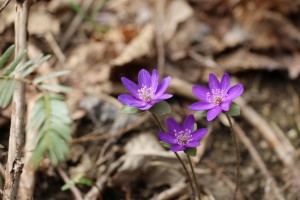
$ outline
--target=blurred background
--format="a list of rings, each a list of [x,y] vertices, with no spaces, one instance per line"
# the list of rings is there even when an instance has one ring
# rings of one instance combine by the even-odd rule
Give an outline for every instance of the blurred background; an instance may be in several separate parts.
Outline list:
[[[126,92],[119,79],[124,76],[137,82],[137,72],[143,68],[149,70],[156,68],[163,76],[173,76],[169,92],[175,95],[168,101],[172,107],[171,116],[180,121],[188,114],[193,113],[187,106],[196,101],[191,92],[192,85],[196,84],[206,86],[209,73],[213,72],[220,78],[225,71],[232,76],[232,85],[239,82],[245,86],[245,92],[237,101],[241,108],[241,116],[235,118],[241,153],[241,199],[282,199],[293,200],[300,199],[300,169],[299,165],[300,147],[300,104],[299,100],[300,88],[300,1],[295,0],[122,0],[37,0],[31,4],[28,25],[28,57],[32,58],[42,54],[51,54],[52,58],[36,71],[37,75],[44,75],[59,69],[68,69],[72,73],[56,81],[72,88],[72,92],[65,96],[74,121],[69,156],[57,167],[52,167],[48,159],[44,158],[36,172],[36,180],[32,183],[33,199],[171,199],[188,199],[191,193],[180,166],[173,154],[162,147],[157,138],[158,129],[153,120],[147,113],[133,115],[119,114],[121,106],[117,99],[118,94]],[[203,118],[197,118],[198,127],[208,127],[209,131],[193,160],[199,181],[206,199],[231,199],[234,188],[235,166],[235,153],[226,118],[222,116],[209,123]],[[0,14],[0,55],[14,42],[14,0]],[[0,143],[7,147],[11,114],[11,107],[1,111],[0,120]],[[78,184],[71,190],[62,191],[60,187],[81,176],[86,178],[90,184]],[[30,103],[37,92],[33,88],[28,87],[26,102]],[[6,150],[1,150],[1,168],[2,174],[6,159]]]

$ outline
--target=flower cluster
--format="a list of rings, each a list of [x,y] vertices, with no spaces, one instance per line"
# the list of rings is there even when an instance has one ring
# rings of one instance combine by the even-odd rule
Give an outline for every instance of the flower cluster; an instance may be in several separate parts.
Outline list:
[[[192,90],[193,94],[201,101],[188,106],[192,110],[199,111],[208,110],[207,115],[207,120],[211,121],[224,111],[229,111],[233,100],[240,96],[244,90],[243,86],[240,83],[230,88],[230,77],[225,72],[220,83],[214,74],[209,74],[209,86],[208,88],[198,85],[193,86]],[[171,77],[165,77],[159,84],[159,78],[157,70],[152,70],[152,75],[143,68],[138,75],[138,84],[136,84],[130,80],[124,77],[120,78],[123,84],[130,94],[123,94],[119,95],[118,100],[124,104],[128,105],[128,106],[137,108],[140,110],[149,110],[152,106],[161,101],[171,98],[172,94],[164,94],[171,81]],[[193,115],[189,115],[183,122],[182,126],[177,123],[174,119],[170,118],[167,119],[167,123],[168,133],[160,131],[158,135],[160,140],[171,145],[171,151],[176,152],[185,150],[188,148],[194,148],[200,145],[200,139],[207,133],[207,129],[205,128],[194,130],[195,119]]]

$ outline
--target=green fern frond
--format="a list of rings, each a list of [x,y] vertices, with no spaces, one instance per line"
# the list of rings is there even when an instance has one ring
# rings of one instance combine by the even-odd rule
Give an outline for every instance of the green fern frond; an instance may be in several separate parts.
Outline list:
[[[15,45],[11,45],[4,53],[0,58],[0,69],[4,67],[5,65],[5,64],[13,53],[15,48]]]
[[[6,108],[9,104],[12,98],[13,94],[16,84],[17,81],[13,79],[5,78],[4,79],[0,79],[0,107],[2,108]]]
[[[31,66],[31,64],[26,67],[22,66],[20,67],[22,70],[22,75],[20,76],[25,77],[32,73],[33,71],[39,67],[45,62],[50,59],[51,56],[49,55],[44,56],[35,58],[32,59],[37,59]],[[24,66],[26,64],[25,62]],[[20,68],[19,70],[21,71]]]
[[[22,60],[26,55],[27,53],[27,51],[25,51],[23,52],[15,58],[13,62],[12,62],[7,70],[5,70],[4,75],[4,76],[8,76],[9,75],[15,70],[17,66]]]
[[[33,142],[36,147],[34,152],[32,156],[32,162],[34,167],[37,167],[42,159],[47,154],[49,157],[53,166],[56,166],[59,162],[64,160],[69,150],[68,146],[68,142],[71,138],[71,126],[72,121],[69,115],[68,109],[63,97],[59,95],[49,94],[45,94],[36,101],[33,109],[30,115],[30,119],[27,128],[28,131],[37,131],[37,136]]]

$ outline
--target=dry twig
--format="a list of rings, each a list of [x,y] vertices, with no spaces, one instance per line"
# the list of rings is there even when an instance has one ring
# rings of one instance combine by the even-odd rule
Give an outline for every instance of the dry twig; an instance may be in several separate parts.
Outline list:
[[[11,0],[7,0],[1,5],[0,9],[0,13],[6,8],[10,1]]]
[[[257,164],[261,171],[264,175],[266,178],[266,179],[270,181],[270,185],[274,194],[278,200],[282,200],[284,199],[282,194],[278,187],[274,178],[269,171],[265,163],[261,157],[251,141],[243,130],[238,124],[234,123],[234,127],[236,131],[237,135],[242,143],[243,143],[249,152],[253,159]],[[221,122],[222,120],[224,125],[225,124],[228,122],[225,122],[225,118],[221,118]]]
[[[187,187],[185,182],[180,182],[178,183],[169,189],[164,191],[158,195],[152,198],[151,200],[161,200],[176,199],[176,197],[183,193],[187,190]]]
[[[66,32],[62,35],[60,42],[60,46],[62,50],[64,50],[68,43],[70,39],[74,34],[78,27],[81,23],[83,19],[83,16],[91,6],[94,1],[95,0],[84,0],[83,3],[82,7],[81,5],[82,11],[82,15],[78,14],[74,17],[72,21],[68,27]]]
[[[157,63],[159,74],[161,77],[163,74],[165,62],[165,53],[164,40],[162,30],[164,14],[165,4],[165,0],[158,0],[160,1],[155,1],[155,9],[156,13],[155,24],[155,30],[156,36],[155,40],[157,51]]]
[[[10,134],[9,141],[9,147],[7,165],[6,170],[5,181],[4,194],[3,199],[8,199],[13,200],[17,198],[19,183],[20,176],[22,172],[23,164],[21,163],[22,153],[24,142],[24,133],[23,133],[25,109],[25,83],[19,81],[17,82],[13,96],[12,107],[12,113]],[[15,52],[15,56],[21,55],[19,54],[25,51],[27,42],[26,43],[27,35],[27,30],[28,8],[28,0],[22,1],[16,1],[15,29],[15,43],[16,47]],[[20,63],[21,66],[25,61],[25,58]],[[18,77],[19,73],[15,76]]]
[[[76,186],[72,186],[70,189],[74,196],[76,200],[81,200],[83,199],[80,191]],[[65,172],[61,167],[58,167],[57,169],[60,176],[61,176],[65,183],[71,182],[70,181],[70,180],[66,173]]]

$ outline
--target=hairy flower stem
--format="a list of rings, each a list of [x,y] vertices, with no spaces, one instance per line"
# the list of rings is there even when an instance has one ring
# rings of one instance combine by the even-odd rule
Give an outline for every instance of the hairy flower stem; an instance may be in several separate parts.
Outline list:
[[[192,188],[193,197],[197,196],[196,195],[192,182],[191,176],[190,176],[187,168],[183,161],[180,157],[178,153],[176,152],[174,152],[174,153],[181,164],[187,176],[188,180],[190,184],[191,190]],[[155,114],[151,112],[152,115],[157,124],[161,130],[161,131],[165,132],[163,127],[159,120]]]
[[[190,166],[193,176],[197,192],[198,200],[199,200],[203,199],[201,197],[201,191],[195,174],[194,168],[191,161],[190,156],[186,154],[187,157],[189,162]]]
[[[237,199],[237,194],[239,189],[240,175],[240,153],[238,144],[235,131],[233,127],[233,126],[230,116],[227,114],[225,114],[229,122],[232,136],[233,141],[235,145],[236,155],[236,181],[235,179],[236,185],[235,190],[233,198],[234,200]]]

